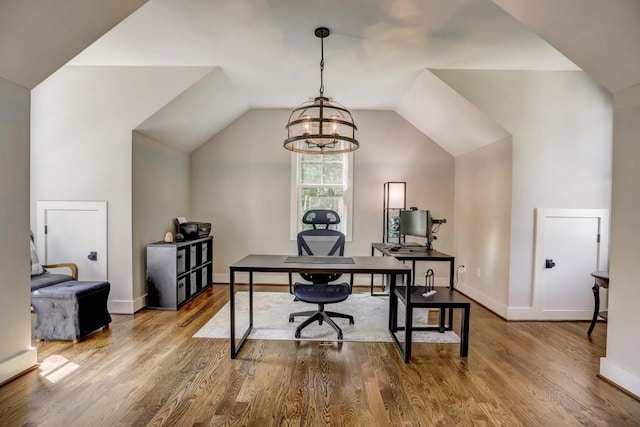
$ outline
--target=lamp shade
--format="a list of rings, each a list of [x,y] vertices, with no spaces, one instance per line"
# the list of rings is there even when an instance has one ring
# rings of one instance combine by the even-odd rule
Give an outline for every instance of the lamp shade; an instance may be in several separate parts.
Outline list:
[[[387,208],[394,209],[404,209],[406,205],[405,204],[405,194],[406,182],[386,182],[387,188]]]
[[[351,113],[341,105],[325,97],[317,97],[312,101],[304,103],[293,110],[286,125],[287,137],[283,146],[291,151],[314,154],[331,154],[348,152],[356,150],[360,145],[355,138],[356,127]]]

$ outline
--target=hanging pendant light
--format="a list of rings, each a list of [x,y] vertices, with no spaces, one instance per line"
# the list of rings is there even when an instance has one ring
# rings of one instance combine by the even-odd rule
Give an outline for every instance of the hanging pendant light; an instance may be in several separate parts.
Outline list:
[[[350,112],[342,105],[324,96],[323,74],[324,68],[324,59],[323,40],[330,35],[329,29],[324,27],[315,28],[315,36],[321,39],[320,84],[319,96],[312,101],[305,102],[293,110],[286,126],[287,137],[284,142],[284,147],[291,151],[312,154],[333,154],[351,152],[359,148],[359,143],[355,137],[357,128]]]

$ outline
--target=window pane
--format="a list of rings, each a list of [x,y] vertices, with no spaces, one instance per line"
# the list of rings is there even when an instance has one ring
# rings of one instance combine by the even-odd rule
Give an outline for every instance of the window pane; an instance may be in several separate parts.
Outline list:
[[[318,163],[301,163],[301,184],[322,184],[322,164]]]
[[[306,154],[302,153],[298,155],[302,156],[301,157],[301,161],[304,162],[317,162],[321,161],[323,156],[320,156],[316,154]]]
[[[344,212],[344,199],[343,201],[344,191],[342,188],[311,187],[313,188],[305,187],[300,188],[300,199],[299,214],[301,219],[305,212],[311,209],[331,209],[336,211],[342,219]],[[308,229],[313,228],[311,225],[302,224],[302,229]],[[338,227],[342,232],[344,225],[342,223]]]
[[[323,155],[323,160],[326,162],[339,162],[344,163],[346,154],[326,154],[328,155]]]
[[[345,204],[345,198],[347,194],[347,180],[351,178],[348,169],[350,156],[346,154],[328,154],[324,155],[310,154],[298,154],[295,158],[297,159],[299,175],[295,177],[298,189],[297,193],[298,197],[296,210],[298,211],[298,230],[313,228],[310,226],[302,224],[301,219],[304,213],[310,209],[331,209],[337,211],[341,218],[341,223],[335,228],[346,234],[348,221],[345,216],[347,215]]]
[[[324,184],[343,184],[343,163],[328,163],[324,165]]]

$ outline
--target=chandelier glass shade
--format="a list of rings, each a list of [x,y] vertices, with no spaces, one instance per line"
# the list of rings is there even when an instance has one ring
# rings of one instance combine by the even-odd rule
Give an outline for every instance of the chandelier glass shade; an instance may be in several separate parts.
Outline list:
[[[300,105],[293,110],[285,127],[287,136],[284,142],[284,147],[291,151],[310,154],[333,154],[350,152],[359,148],[359,143],[356,138],[357,127],[349,110],[340,104],[324,96],[323,75],[324,66],[323,39],[329,35],[329,29],[322,27],[315,30],[315,35],[321,39],[322,58],[320,63],[321,77],[320,96]]]

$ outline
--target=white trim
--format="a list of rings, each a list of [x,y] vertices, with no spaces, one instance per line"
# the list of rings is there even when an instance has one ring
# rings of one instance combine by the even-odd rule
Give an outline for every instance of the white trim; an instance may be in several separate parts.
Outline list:
[[[456,284],[455,288],[467,296],[503,318],[507,318],[508,311],[508,307],[503,303],[472,287],[467,285],[463,282]]]
[[[593,310],[539,310],[534,307],[508,307],[506,317],[509,320],[545,321],[578,320],[591,320],[593,314]]]
[[[604,357],[600,359],[600,375],[620,387],[636,396],[640,396],[640,377],[624,369],[618,365],[612,362],[610,357]]]
[[[512,320],[589,320],[593,314],[587,310],[544,310],[544,292],[542,279],[544,270],[544,245],[545,227],[547,218],[594,218],[598,220],[600,239],[597,256],[597,270],[608,270],[609,230],[609,211],[605,209],[570,209],[536,208],[534,212],[535,221],[534,238],[534,257],[532,271],[532,307],[509,307],[507,319]]]
[[[37,365],[37,349],[33,347],[29,347],[28,349],[0,363],[0,385],[14,378],[31,369]]]
[[[290,194],[290,240],[295,241],[298,233],[297,228],[297,184],[298,168],[297,155],[295,152],[291,152],[291,157]]]
[[[147,295],[146,294],[133,300],[108,300],[107,305],[109,312],[113,314],[133,314],[146,306]]]

